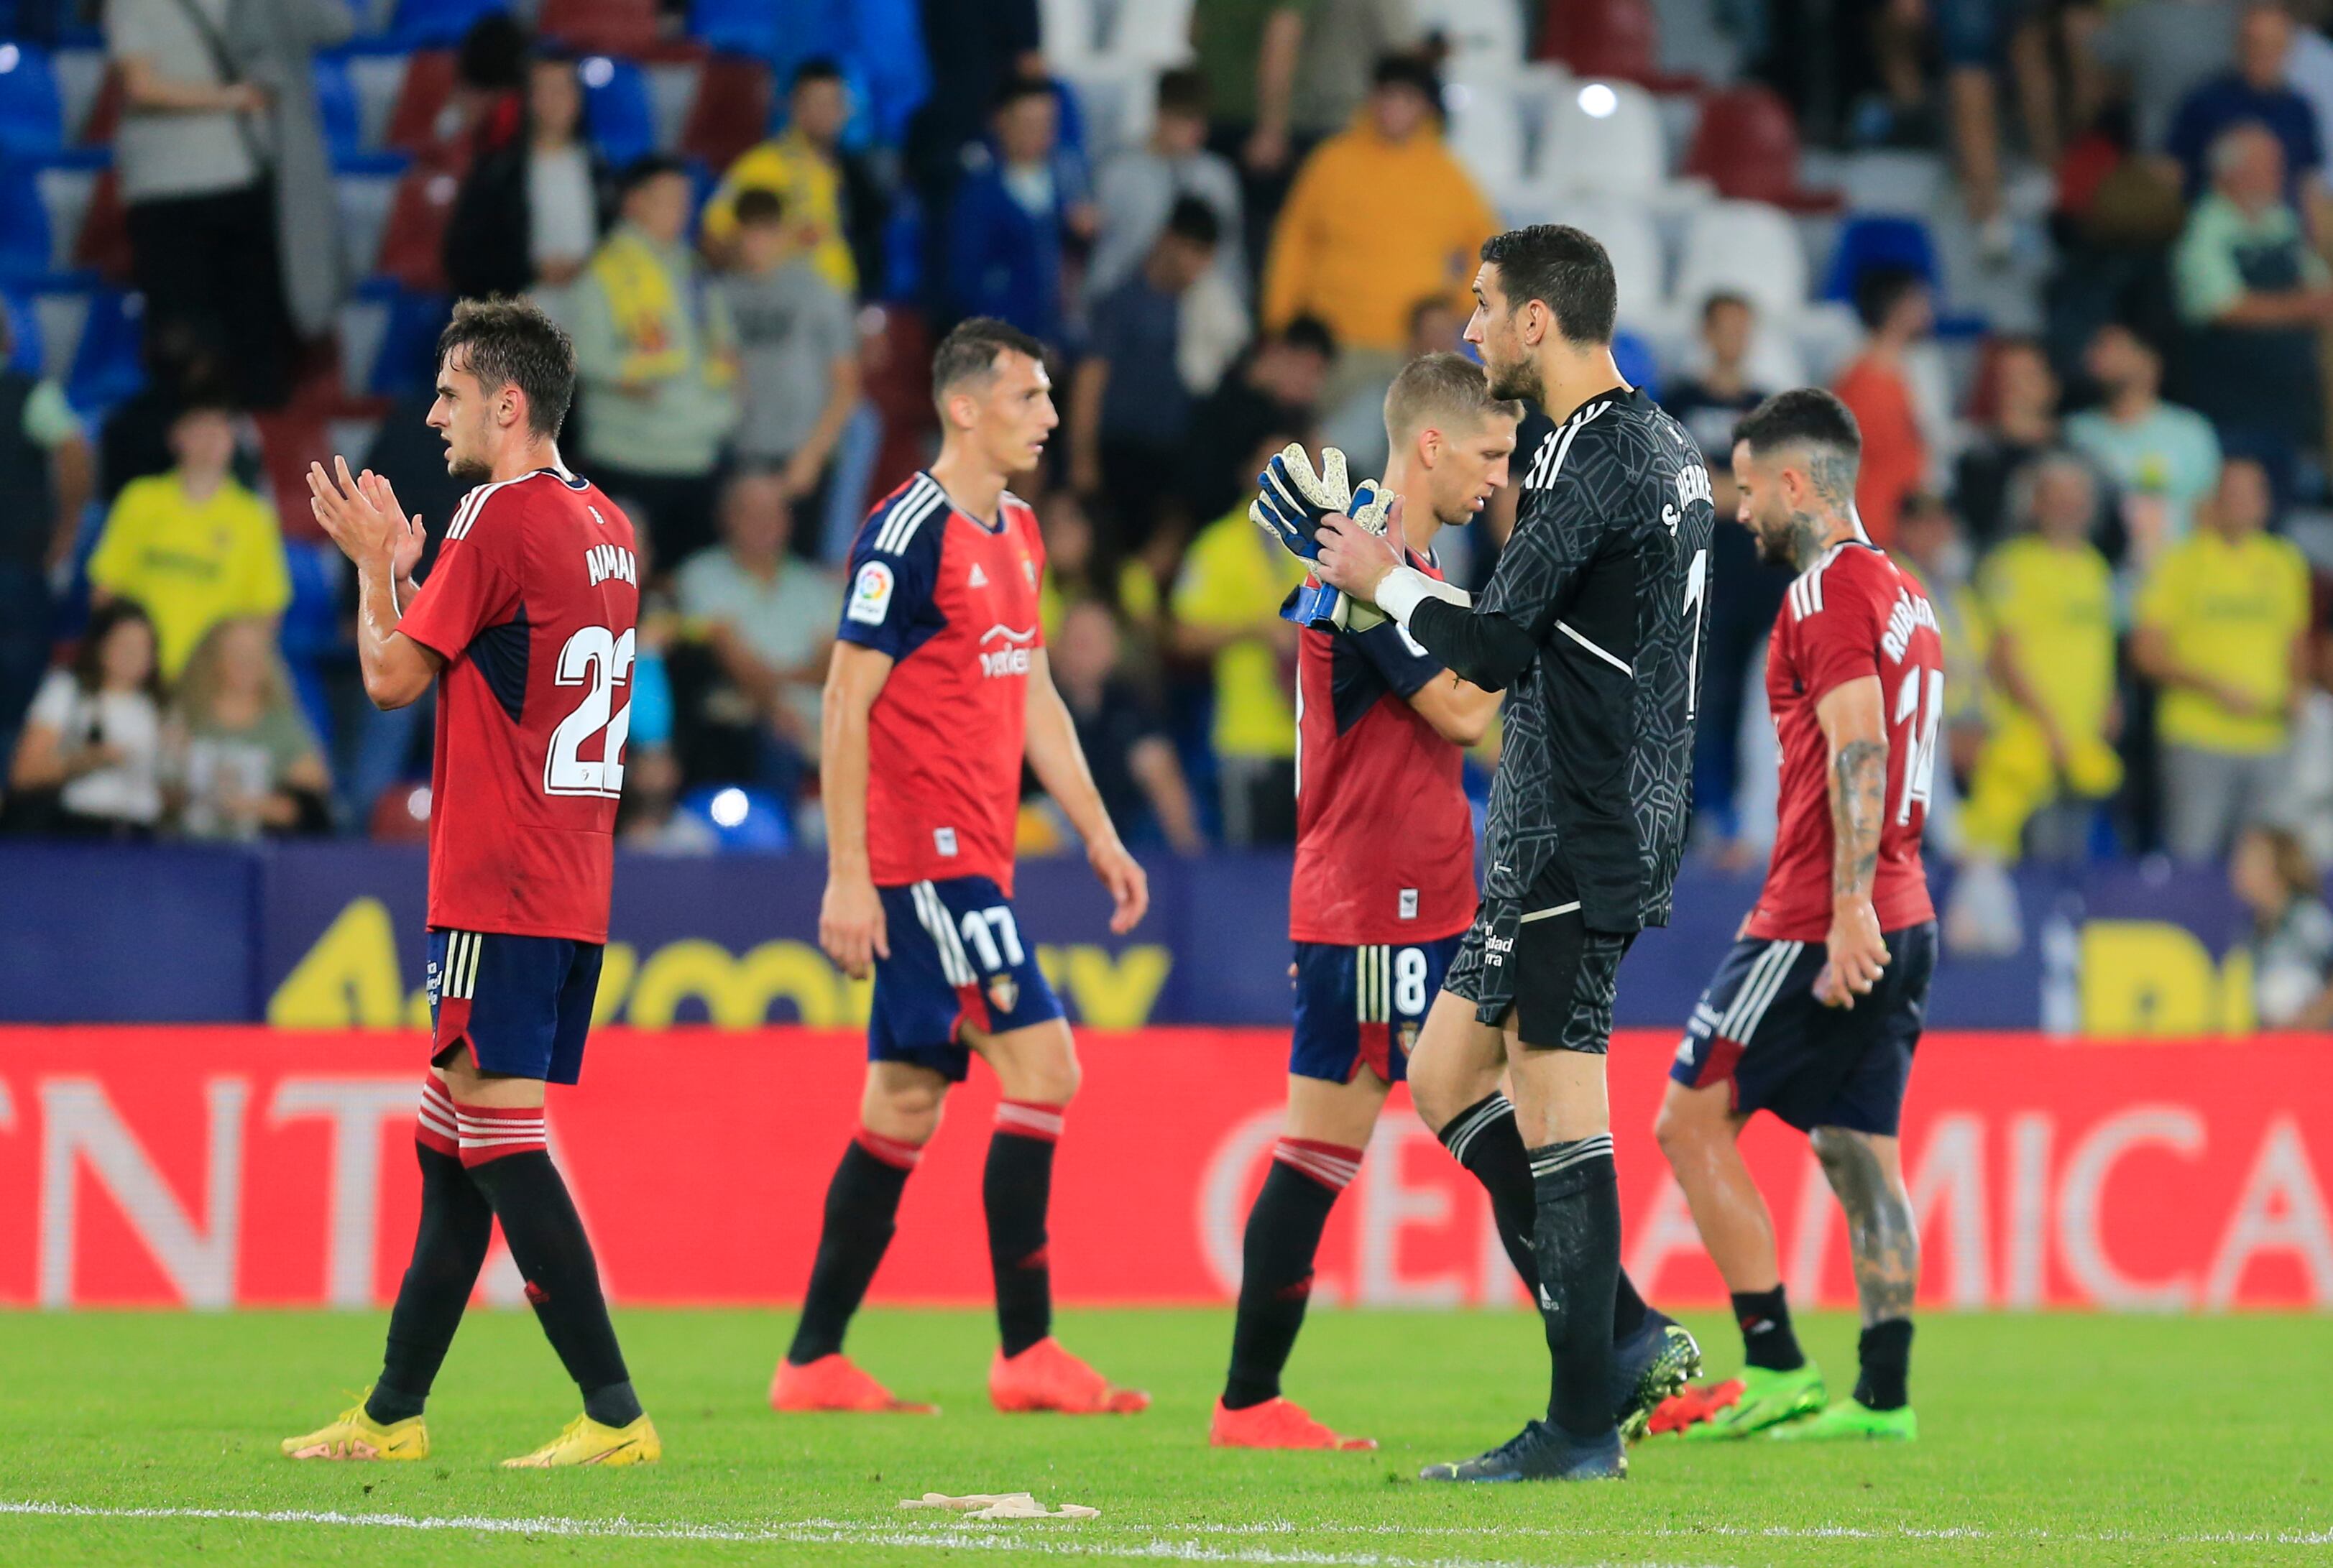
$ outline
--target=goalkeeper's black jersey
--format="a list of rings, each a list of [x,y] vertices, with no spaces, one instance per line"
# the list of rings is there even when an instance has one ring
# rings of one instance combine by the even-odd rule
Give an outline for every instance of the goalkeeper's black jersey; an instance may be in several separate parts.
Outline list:
[[[1666,923],[1687,824],[1694,724],[1706,629],[1713,507],[1708,473],[1692,435],[1641,392],[1617,389],[1590,399],[1530,452],[1516,454],[1523,490],[1513,534],[1472,610],[1434,599],[1418,606],[1410,626],[1416,639],[1467,680],[1509,690],[1483,856],[1488,896],[1538,905],[1577,898],[1589,928],[1621,932]]]

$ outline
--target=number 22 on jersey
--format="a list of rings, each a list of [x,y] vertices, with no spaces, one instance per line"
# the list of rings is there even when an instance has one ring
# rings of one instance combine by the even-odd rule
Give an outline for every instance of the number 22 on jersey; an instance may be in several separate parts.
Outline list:
[[[619,637],[604,626],[587,626],[577,630],[561,649],[554,674],[558,686],[585,686],[581,701],[555,729],[546,755],[543,789],[551,795],[619,797],[624,774],[623,753],[629,733],[632,669],[636,645],[635,630],[628,628]],[[616,687],[624,687],[621,706],[616,704]],[[582,755],[587,748],[599,751],[596,759]]]

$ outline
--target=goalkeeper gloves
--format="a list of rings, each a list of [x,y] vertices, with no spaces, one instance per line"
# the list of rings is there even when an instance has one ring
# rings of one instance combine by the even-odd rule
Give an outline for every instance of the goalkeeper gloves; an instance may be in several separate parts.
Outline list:
[[[1318,630],[1364,633],[1388,618],[1375,607],[1310,578],[1282,612],[1283,617]],[[1371,533],[1384,535],[1394,497],[1372,481],[1365,481],[1350,498],[1347,512]]]
[[[1336,447],[1324,447],[1318,473],[1301,445],[1292,443],[1272,460],[1259,478],[1260,492],[1250,510],[1250,518],[1292,553],[1308,561],[1317,558],[1319,524],[1332,512],[1344,512],[1382,536],[1393,498],[1373,482],[1364,482],[1357,492],[1349,485],[1346,456]],[[1374,607],[1355,602],[1342,592],[1311,578],[1282,611],[1283,617],[1317,629],[1364,631],[1386,619]]]

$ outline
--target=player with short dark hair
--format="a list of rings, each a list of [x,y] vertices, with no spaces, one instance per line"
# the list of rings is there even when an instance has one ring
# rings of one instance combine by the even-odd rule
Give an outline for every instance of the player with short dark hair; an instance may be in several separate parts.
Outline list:
[[[545,1141],[545,1085],[578,1082],[607,937],[614,823],[623,777],[638,591],[633,527],[611,501],[562,464],[556,442],[577,374],[568,338],[533,304],[502,300],[459,303],[440,340],[437,397],[427,422],[445,437],[449,472],[475,484],[455,513],[426,585],[411,580],[424,541],[422,519],[404,513],[385,477],[311,465],[312,510],[357,569],[360,596],[357,638],[365,691],[378,707],[403,707],[437,685],[427,907],[432,1048],[416,1133],[423,1200],[413,1254],[391,1314],[383,1372],[363,1401],[322,1429],[282,1444],[293,1458],[420,1459],[429,1453],[423,1407],[474,1287],[498,1220],[544,1332],[583,1394],[584,1410],[553,1440],[505,1466],[540,1468],[654,1461],[661,1444],[634,1392],[605,1305],[590,1242]]]
[[[1308,626],[1300,634],[1297,842],[1290,904],[1296,1004],[1286,1123],[1244,1229],[1243,1272],[1229,1377],[1210,1424],[1216,1447],[1373,1449],[1374,1440],[1340,1437],[1280,1394],[1280,1376],[1303,1320],[1320,1238],[1337,1197],[1355,1175],[1391,1085],[1406,1077],[1407,1053],[1474,909],[1473,815],[1461,781],[1462,751],[1483,738],[1498,699],[1453,676],[1388,621],[1351,636]],[[1455,352],[1414,359],[1393,381],[1383,404],[1390,459],[1381,488],[1401,503],[1389,529],[1412,566],[1439,578],[1431,545],[1440,528],[1467,524],[1504,481],[1521,405],[1491,397],[1482,368]],[[1383,828],[1397,821],[1403,833],[1388,843]]]
[[[1618,372],[1610,349],[1618,287],[1602,245],[1576,228],[1538,225],[1485,241],[1466,339],[1480,348],[1493,395],[1537,399],[1556,425],[1528,462],[1517,525],[1479,600],[1400,562],[1382,539],[1340,513],[1323,519],[1316,540],[1321,580],[1383,610],[1462,680],[1509,693],[1490,806],[1483,900],[1422,1031],[1408,1077],[1419,1114],[1487,1187],[1503,1216],[1528,1209],[1553,1375],[1549,1413],[1503,1446],[1464,1463],[1428,1468],[1424,1478],[1475,1481],[1617,1478],[1627,1472],[1617,1408],[1634,1407],[1621,1368],[1637,1361],[1614,1343],[1620,1289],[1620,1216],[1603,1076],[1618,965],[1640,929],[1666,923],[1685,834],[1713,512],[1709,477],[1691,436]],[[1647,1314],[1643,1379],[1673,1387],[1683,1352]]]
[[[1770,637],[1766,685],[1781,751],[1780,818],[1771,862],[1758,901],[1686,1026],[1656,1129],[1702,1236],[1727,1284],[1744,1342],[1745,1371],[1715,1391],[1690,1389],[1656,1413],[1655,1427],[1720,1440],[1767,1430],[1786,1439],[1914,1438],[1917,1428],[1906,1388],[1918,1260],[1918,1231],[1902,1174],[1897,1127],[1937,953],[1937,931],[1919,851],[1944,703],[1942,640],[1933,609],[1918,585],[1863,535],[1853,504],[1861,440],[1851,412],[1829,392],[1806,387],[1771,397],[1740,422],[1733,456],[1743,521],[1755,532],[1762,559],[1799,569]],[[1825,1383],[1792,1334],[1771,1216],[1735,1145],[1740,1131],[1762,1109],[1807,1133],[1846,1215],[1863,1317],[1860,1378],[1851,1398],[1825,1408]]]
[[[770,1390],[778,1410],[930,1410],[900,1401],[841,1353],[844,1334],[888,1246],[903,1187],[975,1052],[989,1063],[1002,1090],[983,1183],[1002,1343],[989,1373],[992,1401],[1003,1411],[1133,1412],[1148,1396],[1114,1387],[1051,1338],[1047,1224],[1053,1151],[1080,1076],[1070,1031],[1012,908],[1014,833],[1023,760],[1085,840],[1089,861],[1114,900],[1113,932],[1130,932],[1147,907],[1147,878],[1113,828],[1049,669],[1038,614],[1043,548],[1033,515],[1005,483],[1036,467],[1057,420],[1041,344],[1003,322],[976,317],[951,330],[934,355],[934,393],[945,435],[940,458],[875,506],[853,547],[847,599],[825,692],[821,779],[830,870],[820,916],[821,945],[853,979],[876,974],[859,1129],[833,1176],[802,1316]]]

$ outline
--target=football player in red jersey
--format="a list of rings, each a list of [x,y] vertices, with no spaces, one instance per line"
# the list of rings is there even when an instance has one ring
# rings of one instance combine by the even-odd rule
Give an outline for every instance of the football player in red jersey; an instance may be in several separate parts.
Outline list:
[[[853,978],[876,974],[860,1126],[832,1179],[802,1317],[770,1391],[779,1410],[929,1410],[897,1399],[841,1353],[842,1339],[888,1244],[904,1184],[975,1052],[988,1062],[1002,1092],[982,1183],[1002,1340],[988,1382],[997,1409],[1098,1413],[1141,1410],[1148,1396],[1113,1386],[1051,1338],[1047,1224],[1053,1150],[1080,1075],[1070,1030],[1012,909],[1014,832],[1023,759],[1084,839],[1090,863],[1113,900],[1112,932],[1128,932],[1147,908],[1147,880],[1112,827],[1049,670],[1038,620],[1042,545],[1031,509],[1004,488],[1010,476],[1034,469],[1057,420],[1040,343],[1002,322],[976,317],[956,327],[936,349],[932,378],[945,436],[940,458],[875,507],[853,547],[847,599],[825,693],[821,778],[830,867],[819,923],[821,946]]]
[[[1298,837],[1290,901],[1295,996],[1286,1122],[1245,1227],[1242,1283],[1227,1383],[1212,1416],[1210,1441],[1226,1447],[1370,1449],[1373,1439],[1340,1437],[1280,1393],[1280,1377],[1303,1320],[1320,1238],[1337,1197],[1354,1177],[1392,1084],[1405,1079],[1407,1051],[1475,910],[1473,814],[1461,780],[1463,750],[1483,738],[1497,707],[1497,696],[1457,679],[1386,619],[1358,634],[1308,627],[1301,635],[1298,663]],[[1381,488],[1398,498],[1387,531],[1402,538],[1408,561],[1439,578],[1432,542],[1442,527],[1467,524],[1505,482],[1522,405],[1492,397],[1481,367],[1454,352],[1414,359],[1393,381],[1384,403],[1390,456]]]
[[[320,523],[354,564],[360,588],[357,637],[366,693],[380,708],[405,706],[437,684],[427,918],[433,1042],[416,1134],[424,1194],[414,1250],[390,1318],[384,1370],[364,1401],[322,1429],[283,1443],[293,1458],[420,1459],[429,1452],[422,1407],[474,1287],[497,1219],[547,1337],[583,1393],[584,1410],[558,1437],[510,1467],[639,1463],[660,1457],[659,1439],[636,1398],[607,1312],[590,1242],[544,1139],[545,1085],[577,1082],[606,940],[611,885],[613,825],[622,779],[638,591],[632,526],[612,502],[562,464],[556,443],[577,376],[567,336],[531,304],[465,301],[440,339],[437,397],[427,422],[446,438],[449,472],[476,484],[457,510],[427,583],[411,581],[424,535],[379,475],[311,468],[312,505]]]
[[[1656,1412],[1653,1427],[1694,1438],[1912,1439],[1917,1429],[1906,1389],[1918,1259],[1917,1229],[1901,1170],[1897,1126],[1937,953],[1936,926],[1919,851],[1944,707],[1943,647],[1933,609],[1917,585],[1865,538],[1852,505],[1861,442],[1853,416],[1829,392],[1803,388],[1772,397],[1741,422],[1733,457],[1742,510],[1765,559],[1800,570],[1771,636],[1765,684],[1780,746],[1780,820],[1767,879],[1738,940],[1695,1009],[1675,1062],[1656,1131],[1732,1298],[1746,1346],[1744,1372],[1715,1391],[1690,1388]],[[1735,1146],[1741,1130],[1760,1109],[1806,1133],[1846,1215],[1864,1323],[1854,1395],[1828,1407],[1820,1372],[1800,1351],[1790,1324],[1771,1216]]]

